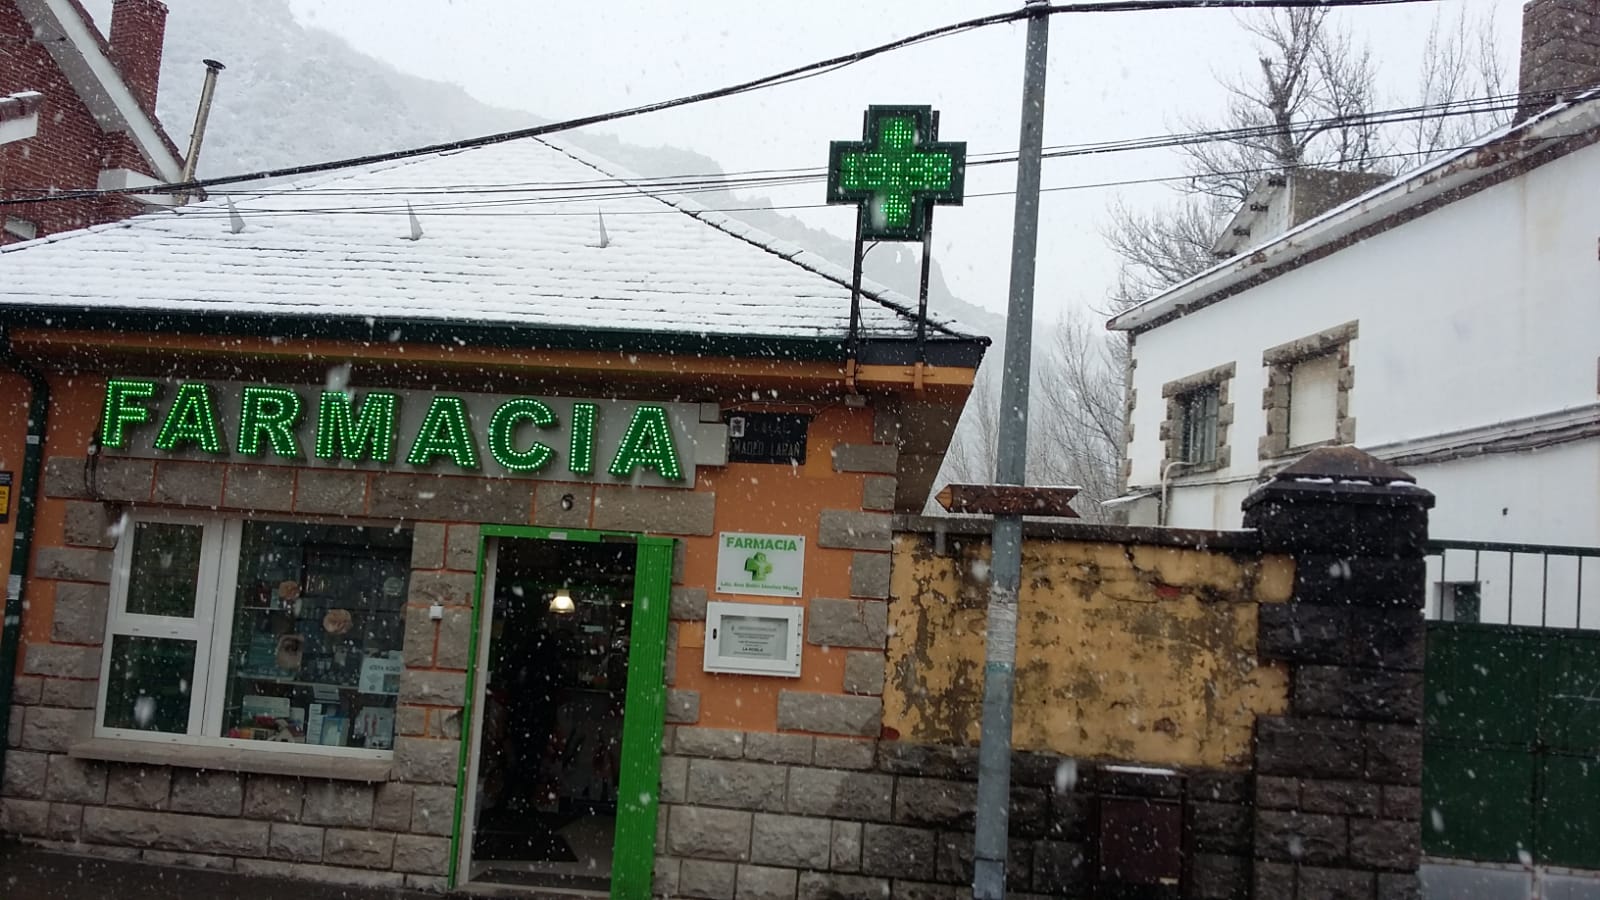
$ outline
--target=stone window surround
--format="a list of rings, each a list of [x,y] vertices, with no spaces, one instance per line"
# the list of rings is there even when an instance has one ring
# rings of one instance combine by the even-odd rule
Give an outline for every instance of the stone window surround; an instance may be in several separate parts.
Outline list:
[[[1258,457],[1263,460],[1298,454],[1317,446],[1354,444],[1356,421],[1349,413],[1349,398],[1354,376],[1349,344],[1359,336],[1359,321],[1353,320],[1310,335],[1272,347],[1263,352],[1262,365],[1268,369],[1262,402],[1266,426],[1265,433],[1258,441]],[[1320,356],[1337,354],[1339,366],[1337,384],[1335,435],[1334,440],[1290,447],[1289,442],[1289,411],[1293,368],[1300,363]]]
[[[1163,444],[1163,471],[1169,463],[1182,463],[1182,441],[1184,405],[1181,398],[1195,390],[1214,386],[1218,393],[1218,405],[1216,435],[1217,445],[1214,460],[1206,463],[1182,465],[1178,474],[1199,474],[1227,469],[1231,462],[1231,448],[1229,442],[1229,431],[1234,418],[1234,406],[1230,398],[1230,383],[1236,372],[1236,364],[1232,362],[1164,383],[1160,392],[1165,402],[1165,415],[1160,427],[1159,438]]]
[[[316,753],[289,753],[278,751],[123,738],[100,737],[82,740],[69,745],[68,756],[79,759],[241,773],[253,773],[343,781],[381,783],[390,781],[393,765],[389,759],[356,758]]]

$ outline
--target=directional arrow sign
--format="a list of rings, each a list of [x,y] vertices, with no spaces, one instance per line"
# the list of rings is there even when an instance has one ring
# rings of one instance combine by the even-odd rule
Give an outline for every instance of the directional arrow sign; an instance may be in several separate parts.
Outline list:
[[[1071,508],[1070,501],[1082,490],[1077,487],[1056,487],[962,484],[949,484],[934,497],[947,512],[995,515],[1021,515],[1078,518],[1078,514]]]

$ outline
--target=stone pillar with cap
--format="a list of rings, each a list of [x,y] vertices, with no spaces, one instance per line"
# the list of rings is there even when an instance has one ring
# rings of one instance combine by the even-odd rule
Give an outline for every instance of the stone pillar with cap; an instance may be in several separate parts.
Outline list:
[[[1295,559],[1294,593],[1290,603],[1261,606],[1258,649],[1262,658],[1287,665],[1292,680],[1287,714],[1257,720],[1253,896],[1259,900],[1294,900],[1329,897],[1399,900],[1417,897],[1420,844],[1425,572],[1428,512],[1434,497],[1405,472],[1350,446],[1315,449],[1255,490],[1244,502],[1244,526],[1258,530],[1265,551],[1289,554]]]

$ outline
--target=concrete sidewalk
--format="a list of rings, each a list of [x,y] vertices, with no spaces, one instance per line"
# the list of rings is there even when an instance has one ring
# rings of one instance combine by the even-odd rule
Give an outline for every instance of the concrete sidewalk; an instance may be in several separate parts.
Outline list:
[[[492,897],[519,900],[589,900],[606,894],[573,890],[554,890],[498,884],[475,884],[466,889],[443,894],[403,888],[344,886],[305,881],[121,860],[88,854],[78,854],[0,843],[0,900],[228,900],[485,900]]]
[[[11,845],[0,847],[0,896],[8,900],[173,900],[195,898],[210,900],[405,900],[440,900],[443,895],[403,889],[330,886],[302,881],[241,875],[228,872],[161,866],[89,856],[52,852]]]

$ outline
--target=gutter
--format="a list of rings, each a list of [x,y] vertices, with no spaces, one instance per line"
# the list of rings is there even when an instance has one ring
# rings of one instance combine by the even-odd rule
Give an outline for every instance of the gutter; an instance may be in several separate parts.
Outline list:
[[[1232,296],[1329,253],[1472,194],[1559,157],[1600,141],[1600,102],[1594,102],[1598,92],[1592,90],[1571,103],[1488,136],[1473,147],[1452,154],[1402,176],[1165,291],[1107,321],[1108,330],[1140,333]]]
[[[316,314],[200,310],[178,311],[119,309],[83,304],[13,304],[0,293],[0,310],[13,326],[68,330],[179,333],[206,336],[241,336],[358,341],[379,344],[411,342],[452,346],[521,349],[608,351],[730,357],[752,359],[821,361],[845,363],[846,344],[841,337],[746,335],[537,326],[508,322],[490,322],[442,318],[435,319],[356,317],[331,318]],[[985,336],[931,339],[926,348],[926,362],[935,366],[977,368],[991,340]],[[858,361],[863,365],[915,365],[920,351],[914,338],[866,338]]]
[[[0,627],[0,769],[4,768],[6,750],[9,744],[10,713],[13,705],[15,676],[19,657],[22,616],[25,605],[23,589],[28,572],[34,519],[40,480],[43,451],[48,428],[49,384],[41,373],[15,355],[7,332],[0,327],[0,360],[30,382],[30,393],[26,441],[20,481],[16,488],[18,504],[6,590],[3,623]]]

